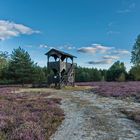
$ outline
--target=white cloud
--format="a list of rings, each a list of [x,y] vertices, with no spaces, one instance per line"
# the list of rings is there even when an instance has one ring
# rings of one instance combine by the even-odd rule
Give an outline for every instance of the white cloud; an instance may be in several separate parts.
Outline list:
[[[110,54],[121,55],[130,55],[131,54],[128,50],[124,50],[118,49],[119,50],[115,50],[109,53],[112,53]]]
[[[90,47],[84,47],[80,48],[77,50],[78,52],[87,53],[96,53],[96,48]]]
[[[105,60],[93,61],[89,61],[88,64],[94,65],[107,64],[112,64],[113,62],[113,60],[111,59],[107,59]]]
[[[70,50],[75,49],[75,47],[73,46],[68,46],[67,49]]]
[[[40,48],[49,48],[48,45],[44,44],[40,44],[39,47]]]
[[[125,57],[131,54],[128,50],[122,49],[117,49],[113,47],[108,47],[98,44],[93,44],[89,47],[83,47],[78,49],[77,51],[82,53],[91,54],[106,54],[106,55],[101,57],[104,59],[111,59],[115,60],[116,58],[116,60],[122,57]]]
[[[105,53],[109,50],[113,49],[113,47],[107,47],[100,44],[92,44],[92,45],[88,47],[84,47],[80,48],[77,50],[78,52],[87,53]]]
[[[111,55],[113,56],[108,55],[104,55],[106,56],[103,56],[101,60],[95,61],[89,61],[88,64],[95,65],[99,65],[108,64],[112,64],[114,61],[115,60],[119,59],[121,57],[117,56],[115,56]]]
[[[72,50],[76,48],[72,45],[70,44],[64,44],[66,45],[58,46],[55,48],[67,50]]]
[[[104,58],[102,59],[109,59],[116,60],[120,58],[119,56],[115,56],[111,55],[113,56],[107,55],[106,55],[102,57]]]
[[[83,47],[78,49],[77,51],[82,53],[89,54],[95,54],[96,57],[99,53],[101,55],[99,55],[101,59],[96,61],[92,61],[92,60],[87,62],[88,64],[93,65],[98,65],[111,64],[115,61],[118,60],[123,57],[128,57],[129,54],[130,56],[130,52],[128,50],[122,49],[117,49],[114,47],[110,47],[104,46],[100,44],[92,44],[91,46],[87,47]]]
[[[39,48],[46,48],[50,49],[54,48],[54,49],[67,50],[71,50],[75,49],[75,47],[69,44],[67,44],[59,46],[54,46],[56,47],[49,46],[45,44],[41,44],[40,43]]]
[[[22,24],[18,24],[13,22],[11,22],[7,20],[0,20],[0,40],[3,40],[8,39],[12,37],[16,37],[22,34],[25,34],[29,35],[35,33],[39,33],[39,31],[34,30],[29,27],[26,26]]]

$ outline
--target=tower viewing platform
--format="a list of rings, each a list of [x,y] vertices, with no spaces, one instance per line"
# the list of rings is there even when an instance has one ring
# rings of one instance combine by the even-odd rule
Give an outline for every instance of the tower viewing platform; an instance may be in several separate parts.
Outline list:
[[[54,49],[52,49],[45,54],[46,56],[47,54],[47,66],[49,70],[50,73],[48,79],[48,83],[49,85],[54,84],[55,84],[55,87],[59,87],[60,88],[66,85],[70,85],[74,86],[75,78],[75,73],[74,69],[75,67],[74,58],[75,58],[77,57],[70,54]],[[70,59],[70,63],[69,61]]]

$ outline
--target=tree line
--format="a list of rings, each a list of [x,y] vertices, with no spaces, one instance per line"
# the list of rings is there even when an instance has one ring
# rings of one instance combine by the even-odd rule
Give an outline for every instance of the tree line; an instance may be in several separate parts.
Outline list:
[[[128,73],[126,70],[126,68],[123,62],[118,61],[116,62],[107,70],[103,69],[104,70],[100,69],[99,70],[96,68],[87,68],[77,67],[76,70],[76,81],[79,82],[85,82],[102,81],[116,81],[120,82],[127,81],[131,81],[140,80],[137,75],[139,73],[133,72],[136,71],[140,72],[140,68],[139,70],[138,67],[137,68],[138,70],[136,70],[136,68],[133,67]]]
[[[48,73],[47,71],[47,67],[43,67],[43,68],[37,65],[37,63],[35,63],[32,61],[30,56],[29,53],[20,47],[18,48],[13,50],[11,55],[10,55],[6,52],[0,52],[0,84],[20,84],[25,85],[23,84],[38,83],[46,82]]]
[[[0,52],[0,84],[20,84],[24,85],[25,84],[36,83],[40,84],[42,83],[46,83],[50,73],[48,71],[47,67],[41,67],[31,60],[29,53],[20,47],[18,48],[13,50],[11,54],[10,55],[6,52]],[[129,71],[127,73],[124,63],[119,61],[115,62],[108,70],[102,69],[81,67],[79,66],[75,68],[75,81],[78,82],[82,82],[103,81],[119,81],[117,82],[126,81],[135,81],[140,80],[140,34],[137,38],[132,50],[131,55],[131,62],[133,65]]]

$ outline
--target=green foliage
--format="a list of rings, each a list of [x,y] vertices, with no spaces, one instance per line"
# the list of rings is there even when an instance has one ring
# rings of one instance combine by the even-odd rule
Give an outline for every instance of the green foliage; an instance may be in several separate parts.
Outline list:
[[[131,80],[140,81],[140,65],[136,65],[138,66],[133,66],[130,70],[129,75],[131,76]]]
[[[35,83],[40,84],[47,81],[48,72],[47,67],[43,67],[43,68],[40,67],[31,60],[30,56],[27,51],[26,51],[19,47],[19,48],[13,50],[13,51],[10,58],[8,57],[8,53],[6,52],[0,52],[0,84],[20,84],[18,83],[25,85],[23,84],[30,83]]]
[[[130,80],[134,80],[138,81],[136,80],[140,81],[140,35],[138,35],[138,36],[132,50],[131,55],[131,62],[135,65],[130,69],[129,74],[129,78]]]
[[[42,68],[42,71],[44,72],[46,79],[48,76],[48,70],[46,66]]]
[[[126,79],[126,77],[124,73],[121,73],[117,80],[119,82],[124,82]]]
[[[131,58],[131,62],[135,65],[140,65],[140,36],[139,34],[134,45],[131,53],[132,57]]]
[[[102,79],[100,80],[105,81],[106,81],[107,70],[103,69],[104,70],[100,70],[102,77]]]
[[[45,71],[47,70],[44,68],[42,68],[36,65],[34,65],[33,70],[33,78],[32,76],[33,80],[33,83],[36,83],[41,84],[42,82],[46,82],[47,79]]]
[[[8,67],[9,62],[8,57],[8,53],[6,52],[0,52],[0,80],[3,80],[5,77],[5,72]]]
[[[33,63],[28,52],[19,47],[19,48],[13,50],[12,54],[11,55],[11,59],[9,63],[9,77],[13,78],[11,79],[13,80],[17,83],[22,83],[22,84],[26,83],[30,83],[32,79],[33,65]]]
[[[95,68],[88,68],[76,67],[76,71],[75,69],[76,73],[75,75],[77,76],[75,78],[76,82],[86,82],[97,81],[101,81],[102,79],[102,75],[101,71]]]
[[[8,59],[7,52],[0,52],[0,71],[8,65]]]
[[[126,73],[126,69],[123,62],[118,61],[114,63],[109,69],[106,74],[106,80],[109,81],[118,81],[119,77],[123,74],[125,75]]]

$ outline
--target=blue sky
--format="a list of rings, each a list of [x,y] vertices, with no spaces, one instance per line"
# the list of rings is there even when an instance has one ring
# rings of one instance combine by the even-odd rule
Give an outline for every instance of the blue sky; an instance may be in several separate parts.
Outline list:
[[[1,0],[0,7],[1,10],[0,15],[0,50],[5,51],[11,52],[16,47],[20,46],[29,52],[33,60],[41,66],[46,66],[47,60],[44,54],[51,48],[54,48],[62,50],[77,56],[78,58],[74,61],[79,65],[88,67],[107,68],[111,66],[116,60],[124,61],[128,70],[131,66],[130,62],[131,50],[137,36],[140,32],[140,0]]]

